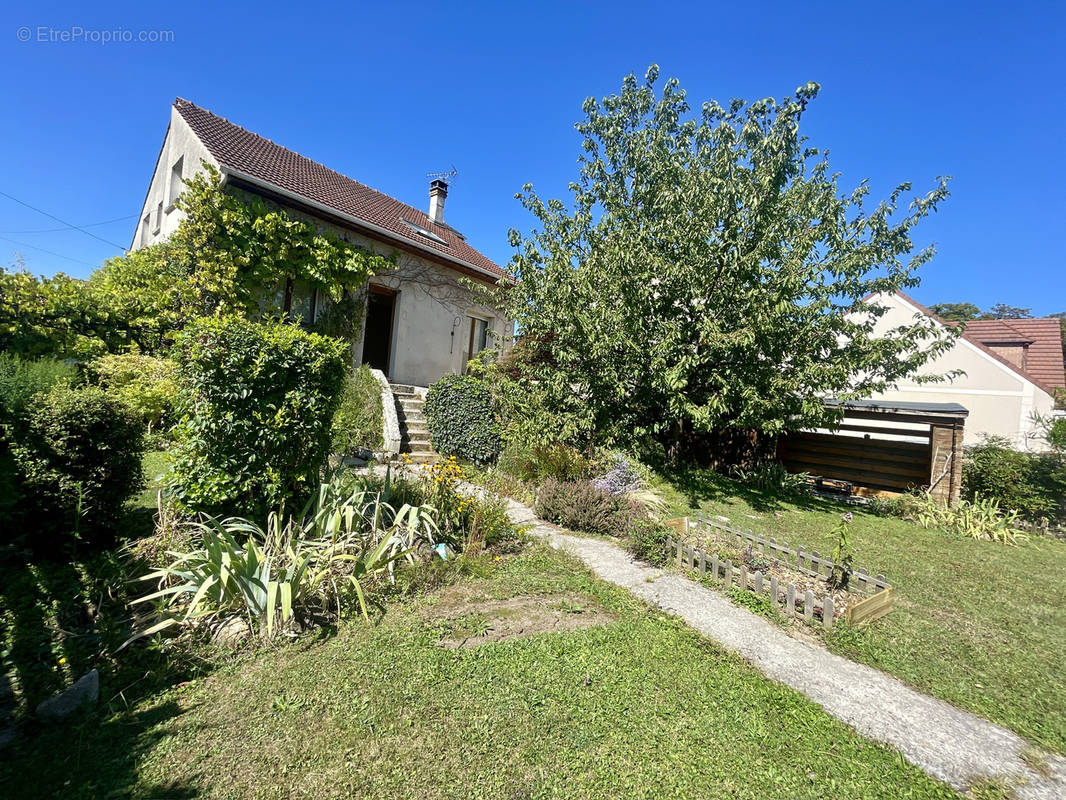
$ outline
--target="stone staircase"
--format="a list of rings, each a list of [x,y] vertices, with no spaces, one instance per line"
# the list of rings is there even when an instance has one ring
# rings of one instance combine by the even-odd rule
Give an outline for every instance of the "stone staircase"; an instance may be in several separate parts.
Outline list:
[[[424,398],[414,386],[390,383],[395,402],[401,437],[400,451],[409,455],[413,462],[422,464],[435,462],[439,458],[433,450],[423,410]]]

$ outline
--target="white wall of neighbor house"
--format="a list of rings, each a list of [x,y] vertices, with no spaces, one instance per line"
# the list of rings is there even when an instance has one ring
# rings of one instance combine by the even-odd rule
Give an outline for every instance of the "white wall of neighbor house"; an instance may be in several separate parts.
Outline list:
[[[135,250],[167,239],[179,226],[182,215],[173,202],[180,196],[185,182],[195,174],[202,171],[204,161],[217,167],[217,163],[179,114],[172,106],[169,128],[159,155],[143,208],[132,240],[131,249]]]
[[[909,402],[958,402],[970,411],[965,426],[964,445],[978,444],[985,435],[1004,436],[1021,449],[1042,451],[1047,446],[1039,437],[1039,429],[1032,419],[1034,413],[1048,415],[1053,410],[1054,401],[1050,394],[1016,373],[968,341],[959,338],[950,350],[930,361],[919,371],[918,375],[945,375],[959,369],[965,374],[942,382],[921,384],[912,379],[899,381],[894,388],[874,396],[870,399]],[[877,322],[875,335],[887,335],[891,329],[911,324],[923,312],[895,294],[879,296],[872,301],[889,309]]]
[[[445,374],[460,372],[465,368],[471,316],[486,320],[490,331],[489,346],[505,348],[511,345],[514,325],[497,310],[476,304],[472,293],[460,283],[457,272],[427,258],[421,257],[293,208],[285,206],[286,212],[333,232],[350,242],[386,255],[397,254],[397,265],[395,269],[372,278],[370,283],[396,291],[388,378],[396,382],[427,387]],[[148,221],[144,226],[139,222],[132,246],[134,250],[164,240],[177,229],[182,215],[172,204],[184,181],[203,170],[202,161],[218,166],[176,110],[172,110],[171,123],[155,169],[142,215]],[[362,363],[362,339],[353,342],[353,362]],[[180,177],[174,165],[181,165]],[[161,223],[156,227],[157,211]]]

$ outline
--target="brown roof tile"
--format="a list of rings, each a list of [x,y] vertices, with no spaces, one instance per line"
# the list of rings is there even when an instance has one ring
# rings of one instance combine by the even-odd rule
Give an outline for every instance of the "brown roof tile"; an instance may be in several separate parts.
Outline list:
[[[1049,318],[1036,319],[976,320],[969,322],[963,335],[968,339],[986,346],[995,344],[1028,343],[1025,371],[1038,383],[1057,388],[1066,387],[1066,373],[1064,369],[1061,328],[1059,319]]]
[[[179,97],[174,107],[220,165],[248,175],[341,213],[364,221],[409,242],[422,251],[437,252],[450,261],[456,261],[495,276],[505,276],[505,271],[472,247],[450,226],[432,223],[427,214],[242,128]],[[419,233],[403,220],[428,230],[443,241],[439,242]]]
[[[1066,368],[1064,368],[1061,329],[1058,319],[1050,318],[1020,320],[973,320],[966,323],[963,338],[1008,368],[1051,394],[1058,388],[1066,387]],[[989,322],[995,326],[995,334],[988,341],[992,343],[1021,343],[1032,340],[1027,358],[1026,369],[1022,369],[991,349],[977,332],[993,329]],[[894,293],[922,312],[948,327],[954,327],[960,324],[942,319],[929,309],[901,291]],[[867,302],[879,293],[874,292],[865,296],[862,301]],[[1005,336],[1014,338],[999,338]]]

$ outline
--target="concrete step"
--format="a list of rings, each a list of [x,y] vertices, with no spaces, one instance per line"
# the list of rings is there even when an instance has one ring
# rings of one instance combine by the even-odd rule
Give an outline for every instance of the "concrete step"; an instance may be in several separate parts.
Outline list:
[[[426,422],[426,417],[420,412],[410,412],[398,415],[401,421],[406,421],[412,423],[425,426]]]
[[[421,396],[422,388],[411,385],[399,384],[390,384],[390,388],[395,396]]]
[[[426,431],[411,430],[409,429],[402,434],[401,443],[414,442],[431,442],[430,434]]]
[[[439,456],[435,453],[431,451],[429,452],[407,452],[406,454],[411,462],[417,464],[431,464],[435,463],[439,460]]]
[[[429,441],[412,441],[405,444],[401,444],[401,449],[411,453],[428,453],[435,454]]]

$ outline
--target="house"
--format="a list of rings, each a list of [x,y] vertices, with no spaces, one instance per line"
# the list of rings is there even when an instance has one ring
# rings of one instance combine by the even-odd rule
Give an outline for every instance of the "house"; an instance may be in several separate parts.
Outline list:
[[[461,372],[470,358],[494,343],[506,348],[512,337],[513,325],[499,310],[479,305],[461,278],[494,285],[506,272],[470,245],[462,234],[443,220],[448,184],[440,179],[430,183],[428,212],[420,211],[232,123],[180,97],[172,105],[170,122],[154,171],[131,248],[135,250],[166,239],[180,224],[182,213],[175,204],[189,178],[209,163],[219,171],[224,188],[257,196],[294,217],[310,221],[352,243],[397,258],[396,268],[370,279],[362,337],[353,344],[353,361],[377,367],[395,383],[426,387],[446,373]],[[313,287],[289,283],[278,293],[285,310],[313,321],[323,305]]]
[[[920,371],[921,375],[945,375],[957,371],[959,375],[945,382],[920,384],[912,380],[899,381],[893,388],[871,399],[888,401],[958,403],[970,410],[965,429],[965,444],[977,444],[986,434],[1007,437],[1017,448],[1037,451],[1045,449],[1034,415],[1048,416],[1054,411],[1056,391],[1066,387],[1060,322],[1056,319],[1011,319],[1007,320],[975,320],[967,323],[963,333],[951,349],[926,364]],[[928,309],[901,292],[872,295],[865,300],[888,309],[877,322],[877,331],[883,333],[893,328],[911,323],[916,315],[927,315],[946,327],[956,325],[939,318]]]

